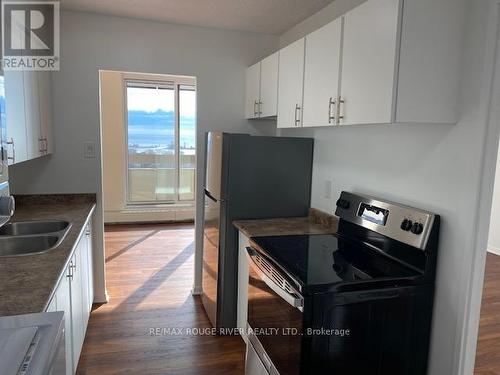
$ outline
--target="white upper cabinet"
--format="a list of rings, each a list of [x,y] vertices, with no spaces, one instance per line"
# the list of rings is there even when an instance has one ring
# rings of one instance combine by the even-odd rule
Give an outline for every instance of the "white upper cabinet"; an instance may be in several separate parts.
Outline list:
[[[277,115],[278,76],[278,51],[259,62],[247,68],[246,75],[246,97],[245,114],[247,119],[262,118],[272,117]]]
[[[462,53],[461,39],[464,25],[464,17],[461,7],[453,0],[369,0],[345,15],[340,102],[340,124],[415,123],[457,123],[458,85],[460,81],[460,64]]]
[[[395,82],[398,22],[400,0],[369,0],[345,15],[344,38],[342,61],[342,80],[340,97],[344,102],[340,104],[340,124],[390,123],[392,119]]]
[[[40,120],[40,145],[41,155],[51,154],[53,151],[53,130],[52,121],[53,123],[52,112],[51,89],[50,72],[43,71],[45,72],[38,72],[38,86],[39,98]]]
[[[22,71],[5,71],[5,94],[7,137],[8,142],[7,146],[8,164],[10,165],[27,160],[27,135],[26,124],[25,103],[24,76]]]
[[[279,53],[278,112],[277,125],[281,128],[362,124],[407,123],[457,123],[458,86],[460,81],[460,66],[462,59],[462,39],[465,17],[462,6],[457,5],[456,0],[368,0],[327,25],[298,41],[282,49]]]
[[[24,104],[25,108],[26,119],[27,139],[27,158],[32,159],[42,155],[41,150],[42,150],[40,141],[41,137],[40,131],[41,127],[40,118],[40,105],[39,100],[40,96],[38,84],[38,72],[32,71],[24,71],[25,100]]]
[[[247,119],[258,118],[259,116],[259,109],[258,109],[260,98],[260,74],[261,66],[260,62],[247,68],[246,73],[246,100],[245,111]]]
[[[305,39],[303,38],[279,50],[279,67],[278,90],[278,113],[277,124],[278,128],[291,128],[301,126],[302,120],[303,79],[304,77],[304,55]]]
[[[260,102],[259,111],[260,117],[271,117],[277,115],[278,93],[278,71],[279,53],[277,52],[260,61],[261,63],[260,90]]]
[[[32,159],[52,153],[53,147],[52,102],[51,100],[50,72],[40,71],[6,71],[5,76],[5,91],[7,134],[8,146],[7,151],[10,165]]]
[[[339,94],[340,72],[340,58],[342,38],[342,18],[339,18],[310,34],[306,36],[305,49],[304,96],[303,101],[303,127],[336,125],[336,105]]]
[[[463,41],[465,16],[461,0],[404,0],[404,9],[402,14],[401,43],[399,54],[399,65],[397,91],[397,106],[394,122],[403,123],[415,122],[420,123],[456,123],[458,119],[458,97],[461,74],[461,64],[463,60]]]

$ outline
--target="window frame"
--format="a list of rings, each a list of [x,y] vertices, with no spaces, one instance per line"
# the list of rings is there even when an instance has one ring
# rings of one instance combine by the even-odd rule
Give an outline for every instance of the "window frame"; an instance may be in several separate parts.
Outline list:
[[[180,200],[179,184],[180,182],[180,121],[179,98],[179,93],[181,86],[188,87],[192,87],[195,92],[197,91],[196,81],[196,77],[167,75],[141,74],[122,74],[123,100],[125,135],[124,164],[125,171],[124,202],[126,208],[169,206],[180,204],[184,205],[189,204],[194,204],[196,197],[196,192],[192,200]],[[136,201],[131,200],[129,185],[129,157],[128,120],[128,87],[143,87],[174,89],[174,139],[175,155],[174,166],[175,170],[174,175],[174,194],[175,198],[172,200]],[[195,162],[196,164],[198,146],[195,134]],[[195,116],[195,129],[197,129],[197,113]],[[196,191],[196,175],[194,185]]]

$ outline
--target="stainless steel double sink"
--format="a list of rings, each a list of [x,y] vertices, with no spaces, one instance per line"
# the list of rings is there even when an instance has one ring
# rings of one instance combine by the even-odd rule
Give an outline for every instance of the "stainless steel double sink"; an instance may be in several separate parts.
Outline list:
[[[43,253],[55,248],[61,243],[71,226],[69,222],[61,220],[46,220],[42,221],[31,221],[15,222],[6,224],[0,228],[0,257],[29,255],[34,254]]]

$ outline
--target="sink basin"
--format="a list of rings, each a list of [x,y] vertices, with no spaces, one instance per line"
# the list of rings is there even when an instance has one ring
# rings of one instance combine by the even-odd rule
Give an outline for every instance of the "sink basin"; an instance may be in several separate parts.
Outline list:
[[[43,234],[57,232],[67,229],[70,223],[66,221],[54,220],[50,220],[48,221],[30,221],[9,223],[4,225],[5,226],[0,227],[0,235],[9,236],[28,235]]]
[[[55,247],[59,239],[59,236],[53,235],[40,235],[42,236],[12,237],[6,237],[0,238],[0,256],[12,256],[25,255],[43,252],[52,248]]]

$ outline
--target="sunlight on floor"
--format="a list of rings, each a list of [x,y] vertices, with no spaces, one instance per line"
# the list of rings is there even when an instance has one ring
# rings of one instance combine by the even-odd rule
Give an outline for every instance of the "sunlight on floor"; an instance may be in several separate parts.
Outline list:
[[[178,335],[150,335],[151,329],[167,327],[186,328],[190,327],[205,328],[211,327],[199,297],[191,296],[194,274],[194,230],[191,224],[161,225],[108,226],[105,233],[106,251],[107,290],[110,296],[109,303],[100,306],[92,312],[84,346],[77,373],[84,375],[125,373],[136,374],[150,373],[167,374],[210,374],[217,373],[244,374],[244,342],[238,337],[221,337]],[[217,362],[224,356],[224,363]]]

